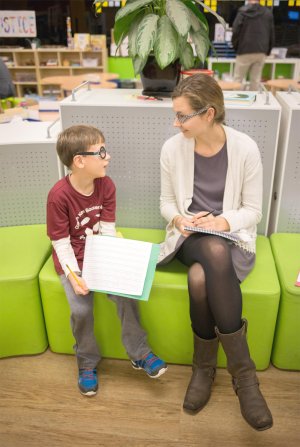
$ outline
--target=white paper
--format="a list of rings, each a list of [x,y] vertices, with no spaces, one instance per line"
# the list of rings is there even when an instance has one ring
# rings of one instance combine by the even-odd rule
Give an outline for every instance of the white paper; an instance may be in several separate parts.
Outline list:
[[[87,237],[86,241],[82,276],[90,290],[107,291],[115,294],[119,293],[138,296],[142,295],[152,247],[151,243],[132,240],[114,237],[93,235]]]

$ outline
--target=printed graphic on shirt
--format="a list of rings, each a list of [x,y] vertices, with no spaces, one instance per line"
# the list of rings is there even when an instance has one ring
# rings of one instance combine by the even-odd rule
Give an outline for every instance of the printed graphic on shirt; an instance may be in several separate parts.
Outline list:
[[[86,236],[93,234],[98,234],[100,226],[100,219],[101,215],[102,205],[95,205],[95,206],[81,210],[75,217],[76,223],[75,228],[80,234],[79,239],[85,240]]]

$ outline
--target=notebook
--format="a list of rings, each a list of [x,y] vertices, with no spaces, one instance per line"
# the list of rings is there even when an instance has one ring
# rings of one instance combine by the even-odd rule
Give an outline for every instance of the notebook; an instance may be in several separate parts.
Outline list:
[[[256,99],[256,93],[254,92],[231,92],[225,91],[227,92],[223,92],[224,100],[225,104],[232,105],[246,105],[244,106],[251,105]]]
[[[199,227],[195,227],[185,226],[184,228],[186,231],[199,232],[199,233],[215,235],[225,238],[234,242],[249,242],[251,241],[251,237],[246,233],[240,234],[242,233],[234,233],[211,230]]]
[[[148,300],[154,276],[160,248],[158,244],[116,237],[96,235],[91,235],[86,238],[82,276],[90,290],[113,294],[130,298],[142,300]]]

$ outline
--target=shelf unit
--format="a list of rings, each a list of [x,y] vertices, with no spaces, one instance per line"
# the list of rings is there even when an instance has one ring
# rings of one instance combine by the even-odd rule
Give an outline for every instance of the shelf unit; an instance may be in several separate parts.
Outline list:
[[[285,78],[293,79],[298,80],[299,76],[300,66],[300,58],[288,58],[282,59],[266,58],[266,59],[263,71],[263,77],[270,79],[276,79],[281,76]],[[227,72],[232,78],[234,73],[234,69],[236,58],[211,58],[211,57],[207,59],[208,65],[208,69],[213,70],[218,70],[220,74]]]
[[[107,71],[107,52],[106,48],[99,50],[70,50],[67,48],[45,48],[34,49],[12,48],[0,48],[0,57],[4,58],[6,64],[11,73],[13,81],[16,87],[16,92],[18,97],[22,97],[27,93],[36,93],[42,96],[47,88],[40,83],[42,79],[49,76],[74,75],[89,73],[99,73]]]

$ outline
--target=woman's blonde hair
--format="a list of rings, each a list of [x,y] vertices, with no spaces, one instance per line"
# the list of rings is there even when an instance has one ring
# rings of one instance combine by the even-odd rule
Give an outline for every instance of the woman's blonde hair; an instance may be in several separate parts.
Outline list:
[[[219,123],[223,123],[225,119],[225,111],[223,93],[215,79],[208,75],[204,74],[195,74],[184,79],[176,86],[172,94],[172,99],[179,97],[183,97],[187,98],[193,110],[197,111],[208,106],[213,107],[215,111],[214,122]]]

